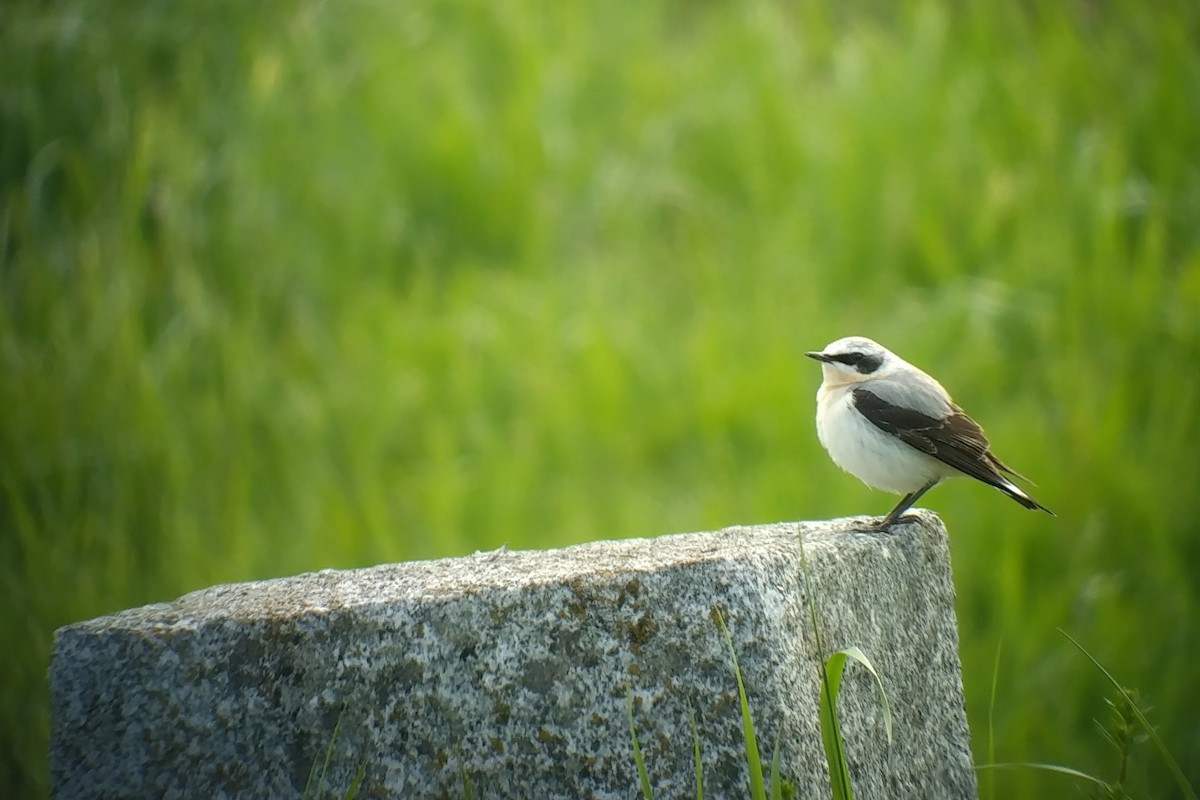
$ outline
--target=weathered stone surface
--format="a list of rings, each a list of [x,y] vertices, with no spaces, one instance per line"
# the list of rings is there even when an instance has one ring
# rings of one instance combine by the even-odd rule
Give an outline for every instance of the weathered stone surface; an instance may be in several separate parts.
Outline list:
[[[964,798],[976,796],[962,696],[946,533],[936,516],[924,511],[888,534],[855,533],[855,520],[777,524],[641,540],[607,541],[542,552],[490,552],[462,558],[301,575],[286,579],[215,587],[169,602],[64,627],[56,635],[52,667],[52,783],[56,798],[265,797],[339,797],[357,780],[360,797],[464,797],[467,779],[478,798],[632,798],[638,793],[625,707],[627,689],[633,693],[639,738],[657,797],[693,796],[689,702],[698,723],[707,798],[747,797],[747,776],[734,674],[710,609],[723,609],[746,682],[764,760],[779,735],[783,770],[801,798],[830,796],[818,724],[818,660],[798,558],[797,530],[803,533],[826,651],[856,645],[874,661],[891,701],[895,735],[889,747],[873,681],[862,667],[849,666],[839,705],[857,793],[862,798]]]

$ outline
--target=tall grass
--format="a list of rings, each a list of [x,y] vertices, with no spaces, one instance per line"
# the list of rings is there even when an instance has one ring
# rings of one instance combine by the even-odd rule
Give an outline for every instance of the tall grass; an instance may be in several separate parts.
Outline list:
[[[320,2],[146,4],[12,1],[0,9],[0,609],[1,795],[45,793],[46,663],[55,626],[217,582],[477,550],[884,510],[891,502],[836,471],[819,450],[811,425],[815,370],[799,354],[847,333],[870,334],[942,377],[1059,518],[1032,515],[965,481],[927,496],[951,528],[969,719],[978,731],[987,719],[995,641],[1006,642],[994,717],[996,759],[1067,762],[1095,775],[1106,758],[1089,730],[1106,685],[1062,644],[1056,626],[1096,644],[1097,657],[1149,696],[1163,737],[1194,784],[1200,771],[1197,581],[1200,552],[1200,233],[1199,10],[1194,3],[1015,4],[717,3]],[[997,773],[996,797],[1046,795],[1043,775]],[[1133,794],[1168,794],[1170,775],[1130,775]]]
[[[1107,720],[1095,719],[1095,725],[1100,735],[1116,752],[1117,765],[1110,778],[1104,779],[1064,765],[1028,762],[1018,763],[989,763],[977,765],[978,770],[1014,769],[1039,770],[1072,778],[1081,786],[1091,785],[1092,796],[1109,800],[1132,800],[1126,787],[1135,747],[1148,741],[1152,742],[1162,765],[1174,783],[1173,794],[1188,800],[1197,800],[1197,794],[1189,779],[1139,704],[1139,691],[1125,687],[1087,649],[1068,633],[1060,630],[1064,637],[1082,653],[1108,682],[1116,694],[1116,699],[1104,698],[1109,712]]]

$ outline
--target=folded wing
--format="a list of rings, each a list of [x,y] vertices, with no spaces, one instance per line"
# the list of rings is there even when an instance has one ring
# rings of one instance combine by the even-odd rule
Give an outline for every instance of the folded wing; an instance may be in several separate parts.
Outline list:
[[[948,414],[942,417],[931,416],[916,410],[890,402],[883,395],[888,394],[885,387],[878,392],[866,387],[856,387],[852,393],[855,407],[866,419],[881,430],[965,474],[1002,491],[1027,508],[1048,510],[1002,475],[1003,472],[1021,477],[990,453],[988,440],[980,426],[953,403],[948,404]]]

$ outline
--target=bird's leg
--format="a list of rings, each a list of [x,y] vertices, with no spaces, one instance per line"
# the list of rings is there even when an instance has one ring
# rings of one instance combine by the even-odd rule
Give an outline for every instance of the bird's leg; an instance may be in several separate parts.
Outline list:
[[[919,489],[904,496],[896,506],[874,529],[878,531],[883,531],[887,529],[901,517],[921,496],[938,483],[938,480],[932,480]]]

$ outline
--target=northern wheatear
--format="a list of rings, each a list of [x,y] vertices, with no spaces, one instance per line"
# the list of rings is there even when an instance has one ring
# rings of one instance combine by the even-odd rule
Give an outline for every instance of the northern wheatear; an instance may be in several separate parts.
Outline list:
[[[835,463],[871,487],[905,495],[875,529],[887,529],[927,491],[945,478],[966,475],[998,489],[1026,508],[1052,512],[1006,478],[1005,474],[1027,480],[990,453],[988,440],[980,426],[959,408],[938,381],[870,339],[855,336],[840,339],[807,356],[822,363],[823,382],[818,391],[816,420],[819,439]]]

